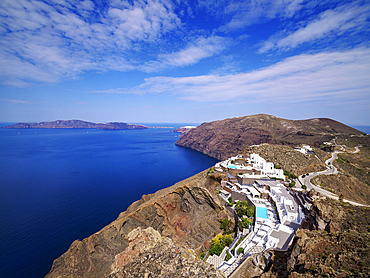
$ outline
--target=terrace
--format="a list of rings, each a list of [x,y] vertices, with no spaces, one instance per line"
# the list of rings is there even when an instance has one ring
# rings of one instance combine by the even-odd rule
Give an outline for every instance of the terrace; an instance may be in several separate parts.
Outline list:
[[[226,197],[231,196],[233,201],[237,200],[242,201],[246,200],[248,204],[256,206],[253,227],[250,227],[250,233],[234,249],[244,248],[244,254],[234,254],[229,249],[225,250],[231,255],[231,259],[227,262],[215,257],[211,260],[217,261],[218,268],[222,270],[228,277],[239,265],[243,260],[252,254],[262,252],[270,248],[282,250],[287,248],[291,242],[295,232],[299,227],[305,216],[300,206],[288,188],[278,180],[267,179],[262,177],[262,173],[276,173],[275,170],[279,170],[283,174],[283,169],[273,169],[273,163],[270,164],[256,154],[251,154],[250,158],[238,157],[234,157],[222,162],[218,163],[218,167],[224,172],[228,172],[228,180],[220,182],[226,192],[220,192],[220,196],[227,202]],[[235,208],[231,208],[236,213]]]

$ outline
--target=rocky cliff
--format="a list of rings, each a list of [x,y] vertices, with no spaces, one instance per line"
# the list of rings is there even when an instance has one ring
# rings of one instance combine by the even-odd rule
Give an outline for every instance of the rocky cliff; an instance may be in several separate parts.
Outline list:
[[[323,142],[331,140],[337,135],[349,134],[358,135],[362,135],[363,133],[336,121],[325,118],[320,118],[305,120],[288,120],[264,114],[241,117],[205,123],[186,133],[176,142],[177,145],[187,147],[201,152],[221,160],[237,154],[242,150],[252,145],[258,145],[262,143],[289,145],[296,145],[304,143],[312,145],[314,144],[318,145]]]
[[[216,269],[213,265],[207,264],[200,260],[193,250],[176,245],[169,237],[161,237],[159,233],[150,227],[144,230],[139,227],[128,234],[129,244],[125,251],[121,254],[117,255],[116,260],[123,262],[119,267],[114,266],[109,277],[110,278],[159,277],[188,277],[201,278],[206,277],[225,278],[222,272]]]
[[[135,202],[113,222],[88,238],[81,241],[76,239],[66,253],[54,261],[51,271],[46,277],[105,277],[110,274],[114,265],[121,265],[118,255],[125,251],[129,244],[128,234],[134,229],[151,227],[158,231],[161,235],[169,238],[184,248],[191,248],[198,252],[213,236],[215,232],[220,232],[220,221],[228,217],[215,192],[215,186],[219,184],[219,180],[207,176],[205,171],[179,183],[150,195],[144,195],[139,201]],[[124,254],[120,258],[125,259]]]

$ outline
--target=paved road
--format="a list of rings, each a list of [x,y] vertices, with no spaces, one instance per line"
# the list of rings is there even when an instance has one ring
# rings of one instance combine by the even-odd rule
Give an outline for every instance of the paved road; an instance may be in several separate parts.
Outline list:
[[[326,170],[320,172],[308,173],[303,179],[303,175],[298,177],[298,178],[301,183],[301,184],[306,185],[308,191],[309,190],[313,189],[323,195],[337,200],[339,199],[338,195],[337,195],[317,186],[314,185],[309,181],[313,178],[319,175],[326,175],[337,174],[338,172],[337,168],[333,165],[332,164],[337,158],[338,153],[342,153],[339,151],[334,151],[331,158],[325,161],[325,164],[328,165]],[[344,202],[347,202],[353,205],[362,206],[369,206],[363,204],[348,200],[349,199],[343,199]]]

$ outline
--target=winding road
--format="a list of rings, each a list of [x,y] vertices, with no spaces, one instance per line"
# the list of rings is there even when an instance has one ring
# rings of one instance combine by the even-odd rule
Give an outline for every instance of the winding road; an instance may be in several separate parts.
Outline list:
[[[338,157],[338,153],[343,153],[340,151],[334,151],[331,158],[325,161],[325,165],[326,164],[328,168],[326,170],[319,172],[309,173],[305,175],[302,175],[298,177],[299,181],[301,184],[306,186],[308,191],[309,190],[313,189],[323,195],[337,200],[339,199],[338,195],[335,194],[329,191],[314,185],[310,182],[311,179],[319,175],[325,175],[338,174],[338,170],[337,169],[333,164],[333,163]],[[360,206],[365,206],[370,207],[370,206],[366,205],[346,199],[343,199],[344,202],[347,202],[353,205]],[[360,151],[359,150],[356,146],[356,152]]]

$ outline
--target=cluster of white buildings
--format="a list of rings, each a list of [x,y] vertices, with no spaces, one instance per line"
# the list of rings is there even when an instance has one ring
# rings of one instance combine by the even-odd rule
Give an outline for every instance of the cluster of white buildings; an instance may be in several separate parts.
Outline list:
[[[225,248],[220,256],[213,255],[207,259],[207,262],[213,264],[228,276],[237,268],[244,259],[252,254],[262,252],[268,249],[286,250],[289,246],[293,238],[295,232],[299,227],[305,217],[304,211],[297,201],[296,197],[284,183],[285,177],[282,169],[275,169],[273,163],[267,162],[257,154],[252,154],[248,157],[237,156],[218,163],[214,166],[216,171],[228,173],[228,179],[221,182],[222,189],[219,194],[226,202],[230,196],[234,202],[238,201],[247,201],[249,205],[255,205],[255,213],[254,222],[250,229],[249,234],[243,231],[247,236],[236,246],[233,245]],[[231,253],[231,249],[235,247],[235,251],[240,248],[244,248],[244,254]],[[230,253],[231,257],[230,261],[225,261],[226,253]]]
[[[311,152],[313,151],[312,147],[311,147],[308,145],[302,145],[302,147],[298,147],[294,148],[295,150],[300,152],[306,155],[307,155]]]
[[[238,175],[242,178],[246,179],[250,178],[254,179],[267,178],[275,178],[284,179],[284,174],[282,169],[275,169],[273,162],[268,162],[257,154],[252,154],[248,157],[239,156],[232,157],[224,161],[220,162],[215,165],[215,170],[220,172],[227,171],[230,173]]]

